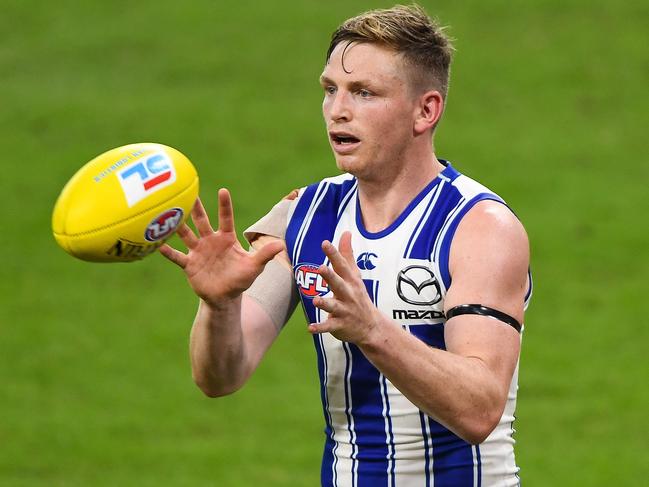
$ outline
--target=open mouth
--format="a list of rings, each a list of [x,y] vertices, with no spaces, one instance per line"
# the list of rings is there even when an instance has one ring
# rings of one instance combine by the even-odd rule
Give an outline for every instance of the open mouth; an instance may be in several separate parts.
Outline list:
[[[349,135],[342,135],[332,134],[331,139],[337,144],[353,144],[361,141],[359,139],[353,136]]]
[[[330,136],[334,150],[338,153],[342,154],[347,153],[354,150],[359,145],[361,141],[356,137],[348,133],[342,132],[330,132]]]

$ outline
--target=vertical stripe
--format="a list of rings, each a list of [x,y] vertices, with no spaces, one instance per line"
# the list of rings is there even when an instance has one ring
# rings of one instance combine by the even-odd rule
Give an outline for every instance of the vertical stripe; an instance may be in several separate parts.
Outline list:
[[[321,398],[326,427],[325,428],[326,440],[323,458],[321,476],[321,482],[323,486],[337,485],[336,478],[335,465],[337,461],[335,450],[336,446],[334,442],[335,435],[335,431],[329,410],[327,392],[327,359],[321,335],[314,335],[314,339],[316,347],[317,362],[320,379]]]
[[[387,389],[386,377],[381,373],[381,394],[383,402],[383,407],[382,414],[384,418],[385,424],[386,441],[388,448],[388,452],[385,458],[388,460],[386,472],[389,481],[388,484],[389,487],[395,487],[395,464],[394,457],[395,453],[394,436],[392,424],[392,420],[390,410],[390,404]]]
[[[419,413],[421,425],[423,440],[424,438],[424,448],[425,470],[425,481],[426,479],[425,487],[431,487],[430,469],[431,453],[430,451],[431,447],[431,441],[430,434],[427,422],[424,413],[420,411]]]
[[[482,487],[482,462],[480,459],[480,445],[475,445],[475,450],[476,462],[478,465],[478,471],[476,472],[476,476],[478,480],[477,482],[477,486],[475,487]]]
[[[352,482],[351,487],[356,487],[357,473],[357,453],[356,436],[354,426],[354,420],[351,413],[352,403],[352,399],[350,390],[351,386],[352,360],[350,349],[350,344],[343,342],[343,348],[345,352],[346,361],[345,370],[345,381],[344,388],[346,405],[345,408],[345,414],[347,418],[347,426],[350,437],[350,442],[352,449],[351,453],[352,465]]]

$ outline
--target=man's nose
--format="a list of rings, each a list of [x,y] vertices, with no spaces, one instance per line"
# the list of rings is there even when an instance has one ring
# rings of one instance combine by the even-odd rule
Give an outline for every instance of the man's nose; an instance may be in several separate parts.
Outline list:
[[[336,94],[330,106],[329,114],[331,121],[338,121],[342,120],[347,121],[351,119],[352,115],[350,94],[340,91],[336,93]]]

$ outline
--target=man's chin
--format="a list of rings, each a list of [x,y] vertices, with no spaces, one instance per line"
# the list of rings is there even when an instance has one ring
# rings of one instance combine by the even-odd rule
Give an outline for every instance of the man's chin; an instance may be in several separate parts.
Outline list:
[[[340,171],[356,175],[355,173],[359,170],[362,165],[356,157],[347,155],[340,155],[334,153],[337,167]]]

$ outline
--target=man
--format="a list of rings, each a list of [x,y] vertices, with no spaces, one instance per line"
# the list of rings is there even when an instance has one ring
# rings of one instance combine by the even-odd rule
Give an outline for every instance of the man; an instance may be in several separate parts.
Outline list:
[[[435,156],[432,137],[446,100],[451,47],[441,29],[418,7],[396,7],[388,10],[372,11],[347,21],[334,33],[320,80],[324,91],[323,113],[338,168],[345,172],[291,194],[245,234],[255,250],[247,253],[236,240],[231,201],[227,190],[219,190],[219,228],[215,233],[199,200],[192,214],[198,236],[185,225],[178,232],[188,248],[187,255],[164,245],[160,252],[184,269],[190,284],[201,300],[191,335],[191,356],[194,379],[207,396],[231,394],[244,384],[290,315],[299,294],[316,348],[327,434],[321,471],[322,485],[355,486],[518,486],[512,439],[521,325],[531,286],[528,274],[528,243],[524,228],[500,198]]]

